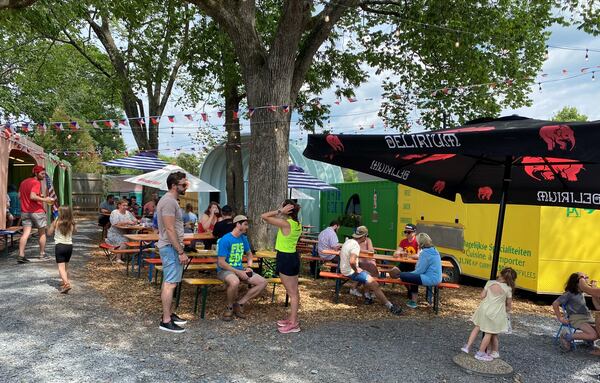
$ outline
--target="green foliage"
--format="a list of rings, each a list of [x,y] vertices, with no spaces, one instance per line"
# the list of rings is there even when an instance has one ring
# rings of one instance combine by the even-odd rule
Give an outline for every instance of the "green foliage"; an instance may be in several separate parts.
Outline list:
[[[351,169],[343,169],[343,176],[344,182],[359,182],[357,172]]]
[[[202,163],[202,161],[198,156],[194,154],[184,153],[180,153],[175,159],[177,165],[184,169],[188,172],[193,175],[198,176],[200,171],[200,167]]]
[[[346,214],[338,217],[337,219],[341,226],[349,227],[353,228],[357,227],[361,225],[361,217],[360,215],[352,214]]]
[[[565,106],[553,116],[551,119],[555,121],[563,121],[567,122],[572,121],[588,121],[588,117],[578,112],[577,108],[573,107]]]

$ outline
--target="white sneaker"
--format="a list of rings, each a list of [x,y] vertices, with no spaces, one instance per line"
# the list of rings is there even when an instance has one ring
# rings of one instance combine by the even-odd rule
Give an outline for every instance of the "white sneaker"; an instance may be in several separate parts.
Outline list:
[[[461,348],[461,351],[467,354],[469,354],[469,349],[466,344]]]
[[[371,293],[367,291],[367,292],[364,293],[364,297],[368,299],[372,299],[372,301],[375,297],[374,294]]]
[[[494,359],[496,359],[500,358],[499,352],[495,351],[492,352],[488,354]]]
[[[350,294],[351,295],[359,297],[363,297],[363,294],[361,292],[354,288],[351,288],[349,292]]]

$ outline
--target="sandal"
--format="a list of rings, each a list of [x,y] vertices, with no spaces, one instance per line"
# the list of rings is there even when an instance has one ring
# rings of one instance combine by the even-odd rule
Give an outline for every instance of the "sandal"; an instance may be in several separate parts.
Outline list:
[[[68,283],[63,285],[61,290],[60,291],[61,294],[67,294],[70,289],[71,291],[71,285]]]

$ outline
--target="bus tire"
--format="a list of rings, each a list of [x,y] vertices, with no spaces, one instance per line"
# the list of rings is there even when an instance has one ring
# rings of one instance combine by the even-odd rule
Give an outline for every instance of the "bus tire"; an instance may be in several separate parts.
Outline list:
[[[452,263],[453,267],[452,268],[448,267],[443,267],[442,269],[442,273],[447,275],[448,276],[443,278],[443,282],[452,283],[458,284],[460,280],[460,269],[457,262],[453,258],[447,257],[449,258],[443,258],[442,260],[448,261]]]

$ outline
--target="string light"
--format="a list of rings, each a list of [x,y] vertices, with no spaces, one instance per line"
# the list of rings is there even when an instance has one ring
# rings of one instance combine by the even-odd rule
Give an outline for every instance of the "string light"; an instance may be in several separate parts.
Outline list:
[[[595,72],[592,72],[592,81],[595,81]]]
[[[454,46],[455,48],[459,48],[460,44],[461,43],[457,40],[456,42],[455,40]]]
[[[549,47],[547,44],[546,47],[544,55],[544,59],[547,60],[548,60],[549,56]]]
[[[542,89],[541,83],[538,83],[538,87],[539,85],[538,89],[541,93]]]
[[[589,49],[586,48],[585,61],[589,61]]]
[[[329,15],[325,15],[324,20],[327,24],[330,20],[330,19]]]

